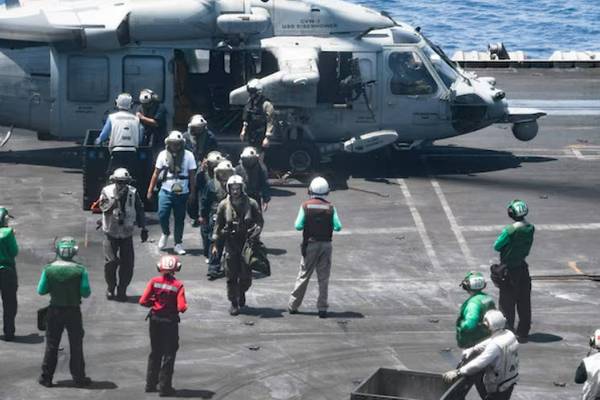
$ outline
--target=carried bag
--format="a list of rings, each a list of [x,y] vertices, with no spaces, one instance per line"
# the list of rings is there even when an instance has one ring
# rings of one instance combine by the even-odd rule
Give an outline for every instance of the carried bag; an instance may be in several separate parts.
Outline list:
[[[37,310],[37,326],[38,330],[43,331],[47,330],[47,320],[48,306],[47,306]]]
[[[506,264],[492,264],[490,267],[490,277],[492,281],[496,287],[501,288],[508,286],[509,283],[508,268]]]
[[[271,275],[270,263],[267,256],[267,250],[265,245],[261,241],[257,240],[249,241],[246,242],[242,251],[243,261],[253,270],[259,272],[267,276]]]

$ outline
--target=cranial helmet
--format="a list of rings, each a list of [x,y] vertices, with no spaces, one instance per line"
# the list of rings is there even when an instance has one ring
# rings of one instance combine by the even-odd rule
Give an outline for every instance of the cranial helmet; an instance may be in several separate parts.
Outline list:
[[[253,79],[247,83],[247,91],[251,94],[261,94],[263,90],[263,86],[260,80],[256,79]]]
[[[528,213],[528,206],[524,201],[516,199],[511,202],[508,206],[507,211],[510,218],[515,219],[521,219],[525,217]]]
[[[596,349],[600,349],[600,329],[596,329],[593,336],[590,336],[589,341],[590,348],[591,347]]]
[[[199,114],[195,114],[197,115],[193,115],[188,124],[188,128],[193,128],[202,129],[206,127],[207,126],[207,122],[203,116]]]
[[[212,151],[210,152],[209,152],[206,158],[209,168],[210,168],[214,169],[220,162],[224,160],[224,158],[222,154],[218,151]]]
[[[486,286],[486,282],[484,277],[482,273],[478,272],[469,272],[462,281],[460,285],[463,289],[471,291],[479,291],[483,290]]]
[[[251,146],[247,146],[249,147],[245,147],[240,156],[241,159],[252,158],[257,158],[260,156],[259,155],[255,148]]]
[[[485,313],[483,320],[483,323],[489,328],[492,333],[505,328],[506,324],[506,319],[501,311],[495,310],[490,310]]]
[[[231,186],[236,185],[240,185],[243,193],[245,188],[245,187],[243,178],[241,176],[237,175],[232,175],[227,181],[226,187],[229,194],[231,194]]]
[[[130,174],[126,168],[117,168],[110,177],[111,182],[123,182],[127,183],[131,182],[132,178]]]
[[[160,273],[172,273],[177,272],[181,270],[182,264],[178,256],[172,255],[163,255],[157,264],[157,268]]]
[[[63,237],[55,244],[56,255],[60,258],[64,260],[70,260],[78,253],[78,248],[76,240],[72,237]]]
[[[220,162],[214,170],[214,173],[217,178],[218,179],[222,181],[226,181],[234,174],[234,170],[233,166],[230,161],[226,160]]]
[[[171,131],[167,138],[165,140],[165,145],[167,145],[170,143],[183,143],[184,139],[183,134],[179,131],[173,130],[175,131]]]
[[[151,89],[144,89],[140,91],[139,100],[142,105],[143,104],[148,104],[155,100],[158,100],[158,95],[154,93]]]
[[[315,177],[311,182],[309,186],[309,193],[310,195],[321,196],[326,196],[328,195],[330,190],[328,182],[323,178],[321,177]]]
[[[133,102],[132,96],[128,93],[122,93],[120,94],[119,94],[115,101],[116,107],[121,110],[130,110]]]

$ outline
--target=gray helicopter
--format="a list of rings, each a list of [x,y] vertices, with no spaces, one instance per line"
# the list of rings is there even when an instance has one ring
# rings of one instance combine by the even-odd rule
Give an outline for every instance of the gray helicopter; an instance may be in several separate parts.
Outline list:
[[[278,140],[292,170],[302,171],[338,152],[366,153],[389,145],[426,143],[479,130],[494,123],[510,123],[515,137],[523,142],[533,139],[538,131],[537,119],[545,114],[542,110],[510,107],[503,91],[495,87],[495,80],[465,71],[448,59],[442,50],[417,29],[395,21],[387,14],[340,0],[125,0],[115,1],[30,0],[27,6],[15,6],[0,12],[0,124],[38,131],[40,137],[82,138],[87,130],[98,128],[119,92],[137,93],[144,88],[152,88],[173,116],[183,91],[190,111],[204,114],[216,131],[239,130],[241,109],[248,99],[245,83],[255,78],[261,81],[265,94],[277,107]]]

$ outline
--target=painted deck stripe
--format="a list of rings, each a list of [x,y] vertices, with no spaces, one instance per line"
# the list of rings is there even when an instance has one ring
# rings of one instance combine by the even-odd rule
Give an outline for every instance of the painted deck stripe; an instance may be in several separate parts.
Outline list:
[[[388,234],[415,233],[417,233],[417,227],[391,227],[389,228],[362,228],[343,230],[339,232],[335,232],[333,236],[367,235]],[[293,237],[300,237],[303,233],[300,231],[289,230],[289,231],[269,231],[261,233],[261,237],[266,238]]]
[[[401,188],[402,192],[410,211],[426,251],[434,270],[440,270],[441,266],[434,248],[419,212],[414,203],[412,196],[404,179],[400,179],[397,180]]]
[[[587,223],[585,224],[535,224],[536,231],[558,231],[581,230],[600,230],[600,223]],[[460,229],[464,232],[499,232],[507,225],[484,225],[478,226],[461,226]]]

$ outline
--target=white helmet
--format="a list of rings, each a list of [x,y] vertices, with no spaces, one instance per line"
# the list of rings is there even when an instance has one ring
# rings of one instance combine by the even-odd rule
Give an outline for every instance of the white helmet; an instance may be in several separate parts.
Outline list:
[[[215,168],[220,162],[224,161],[224,158],[222,154],[218,151],[212,151],[210,152],[209,152],[206,158],[208,164],[213,168]]]
[[[121,110],[130,110],[133,102],[132,96],[128,93],[122,93],[120,94],[119,94],[115,101],[116,107]]]
[[[506,324],[506,319],[501,311],[495,310],[490,310],[485,313],[483,320],[483,323],[489,328],[492,333],[505,328]]]
[[[228,179],[233,175],[235,171],[233,166],[230,161],[226,160],[220,162],[214,170],[214,173],[217,178],[217,179],[224,180]]]
[[[194,115],[193,115],[188,124],[188,128],[204,128],[207,126],[207,122],[202,115],[198,114]]]
[[[328,195],[330,190],[328,182],[323,178],[321,177],[315,177],[311,182],[309,186],[309,194],[319,196],[326,196]]]
[[[126,168],[117,168],[110,177],[110,180],[113,182],[122,181],[129,182],[133,179],[132,178],[130,174]]]
[[[233,175],[227,180],[226,189],[227,187],[227,192],[230,193],[230,186],[235,185],[241,185],[242,191],[243,193],[244,191],[244,182],[243,178],[239,175]]]
[[[590,347],[597,349],[600,349],[600,329],[596,329],[594,333],[594,335],[589,338],[589,343]]]
[[[248,158],[257,158],[260,156],[259,155],[255,148],[251,146],[249,146],[245,148],[244,149],[240,156],[241,159]]]
[[[158,96],[150,89],[144,89],[140,91],[139,100],[142,105],[143,104],[147,104],[153,101],[158,99]]]
[[[166,145],[170,142],[183,142],[184,140],[183,134],[179,131],[173,130],[175,131],[171,131],[167,138],[165,140],[165,145]]]
[[[251,93],[256,93],[260,94],[263,90],[263,86],[261,81],[257,79],[252,79],[252,80],[248,82],[246,87],[248,92]]]

